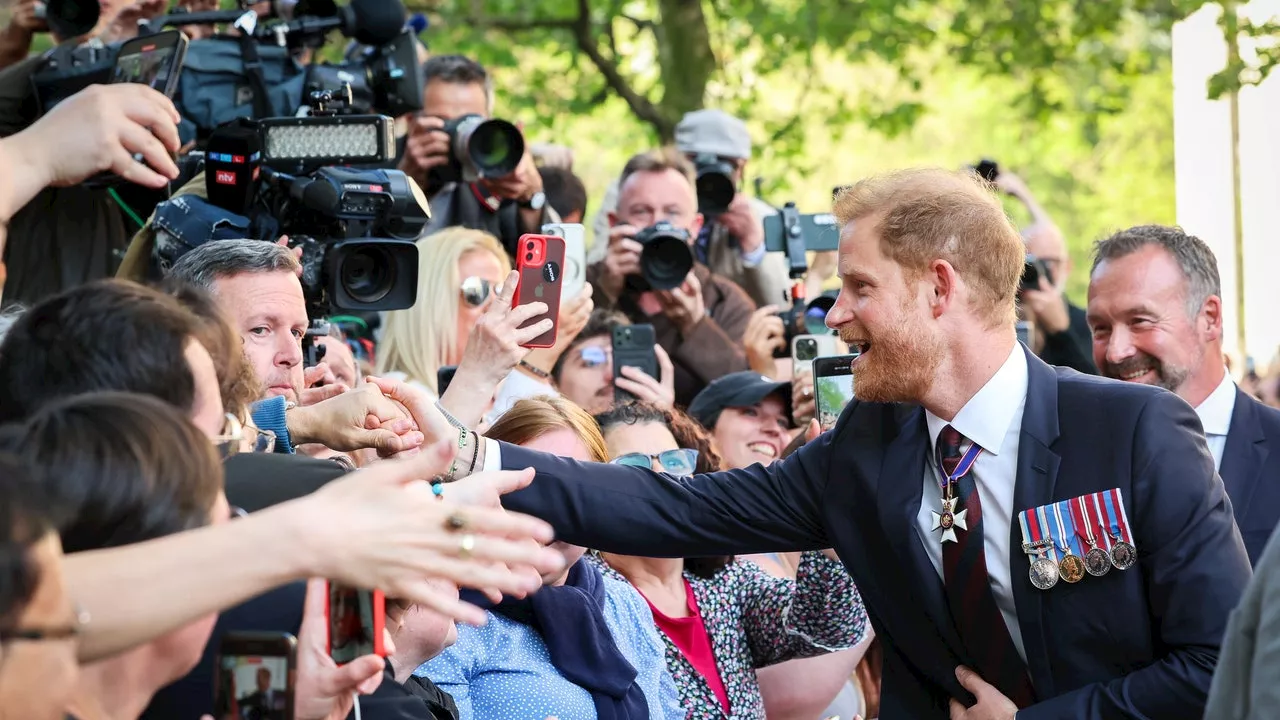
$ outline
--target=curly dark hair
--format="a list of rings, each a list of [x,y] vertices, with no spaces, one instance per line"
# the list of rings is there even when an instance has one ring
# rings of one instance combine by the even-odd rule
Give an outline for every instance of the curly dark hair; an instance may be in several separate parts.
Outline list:
[[[679,447],[697,450],[698,454],[695,471],[700,474],[724,470],[723,460],[713,443],[711,436],[699,423],[682,411],[675,409],[665,409],[652,404],[635,402],[620,404],[595,416],[596,421],[607,438],[610,431],[622,425],[663,424],[671,433]],[[734,560],[734,556],[715,556],[685,558],[685,569],[699,577],[710,578]]]

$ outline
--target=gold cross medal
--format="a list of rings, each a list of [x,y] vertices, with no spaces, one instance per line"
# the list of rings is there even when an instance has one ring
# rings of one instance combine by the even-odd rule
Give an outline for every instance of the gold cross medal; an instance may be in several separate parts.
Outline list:
[[[956,526],[962,530],[967,530],[966,519],[967,510],[962,509],[958,513],[954,510],[957,499],[948,497],[941,500],[942,508],[942,513],[931,512],[933,523],[932,530],[942,530],[941,542],[957,542],[957,537],[955,531]]]

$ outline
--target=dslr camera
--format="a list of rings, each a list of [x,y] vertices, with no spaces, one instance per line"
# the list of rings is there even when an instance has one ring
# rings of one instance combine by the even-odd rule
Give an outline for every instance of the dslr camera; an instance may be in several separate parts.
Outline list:
[[[737,192],[733,177],[735,170],[734,165],[713,154],[702,153],[695,156],[696,181],[695,185],[699,212],[707,217],[719,215],[727,211]]]
[[[521,131],[513,123],[498,119],[486,119],[476,114],[470,114],[447,121],[444,128],[450,139],[450,164],[442,171],[440,179],[444,182],[464,182],[471,183],[483,178],[500,178],[512,174],[525,154],[525,142]]]
[[[790,357],[792,342],[798,335],[826,335],[835,333],[825,325],[826,315],[834,305],[837,291],[828,291],[806,304],[803,299],[797,301],[789,308],[776,314],[783,321],[785,344],[774,351],[774,357],[778,359]],[[797,357],[797,359],[813,359],[809,357]]]
[[[1019,292],[1029,290],[1036,291],[1040,290],[1040,282],[1042,277],[1050,285],[1054,284],[1054,279],[1046,264],[1042,261],[1029,253],[1026,258],[1019,288]]]
[[[677,227],[666,221],[661,221],[638,232],[633,239],[642,246],[640,261],[640,277],[628,279],[631,287],[639,291],[654,290],[669,290],[682,284],[694,265],[694,257],[689,244],[691,238],[687,230]]]

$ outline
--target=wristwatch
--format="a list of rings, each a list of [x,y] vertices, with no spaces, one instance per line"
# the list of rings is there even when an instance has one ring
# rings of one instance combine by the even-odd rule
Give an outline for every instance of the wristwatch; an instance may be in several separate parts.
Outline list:
[[[542,210],[546,201],[546,194],[542,191],[537,191],[527,200],[516,201],[520,207],[533,210]]]

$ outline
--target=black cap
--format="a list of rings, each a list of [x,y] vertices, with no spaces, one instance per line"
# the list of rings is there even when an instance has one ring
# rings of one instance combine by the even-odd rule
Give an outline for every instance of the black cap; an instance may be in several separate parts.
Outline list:
[[[718,378],[697,394],[688,408],[688,414],[709,430],[713,429],[722,411],[726,408],[750,407],[759,403],[767,397],[776,393],[782,393],[788,419],[794,424],[791,414],[791,381],[780,382],[751,371],[741,371]]]

